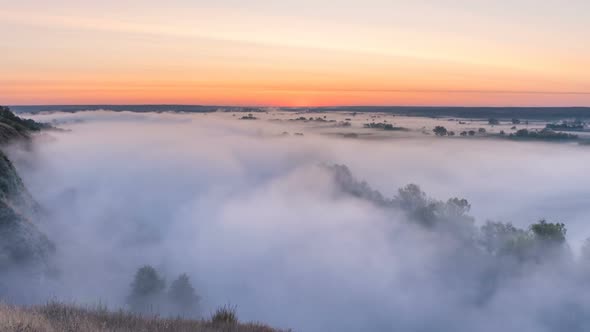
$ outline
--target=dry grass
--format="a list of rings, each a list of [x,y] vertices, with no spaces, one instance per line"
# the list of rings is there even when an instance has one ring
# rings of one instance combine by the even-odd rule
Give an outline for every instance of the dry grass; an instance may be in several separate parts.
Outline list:
[[[80,331],[99,332],[190,332],[281,332],[263,324],[253,323],[221,322],[214,322],[210,320],[190,320],[178,318],[162,318],[155,316],[149,317],[137,315],[122,311],[111,312],[103,308],[85,308],[54,302],[42,306],[22,307],[0,304],[0,331],[5,332],[76,332]]]

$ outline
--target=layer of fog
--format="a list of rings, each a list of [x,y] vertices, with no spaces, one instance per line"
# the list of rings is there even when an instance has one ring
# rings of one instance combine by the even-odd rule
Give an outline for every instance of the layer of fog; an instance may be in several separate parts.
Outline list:
[[[500,330],[541,331],[551,326],[541,319],[549,312],[572,305],[578,310],[589,310],[587,291],[579,289],[580,282],[569,282],[573,275],[540,270],[501,288],[492,301],[480,308],[467,299],[487,282],[468,275],[475,263],[467,257],[457,257],[456,244],[442,240],[407,223],[404,216],[378,208],[368,201],[343,194],[328,170],[320,164],[344,164],[360,179],[390,198],[404,185],[415,182],[434,198],[465,197],[472,205],[471,214],[481,223],[488,219],[510,221],[523,228],[542,217],[567,223],[568,240],[575,253],[590,234],[590,225],[583,223],[590,212],[587,198],[590,192],[586,168],[590,161],[590,151],[587,147],[563,144],[418,137],[383,140],[346,139],[326,136],[303,125],[260,121],[240,121],[227,115],[149,114],[93,112],[86,113],[38,115],[37,120],[59,119],[61,127],[72,130],[37,136],[32,152],[13,149],[10,154],[31,193],[49,213],[41,227],[57,244],[58,281],[47,281],[46,293],[38,296],[87,303],[102,302],[115,307],[123,305],[135,270],[146,263],[155,266],[170,281],[183,271],[189,274],[201,298],[204,313],[228,302],[237,306],[240,319],[262,321],[280,327],[291,327],[301,331],[362,331],[401,330],[426,331],[493,331]],[[304,132],[306,136],[280,136],[284,132]],[[463,263],[472,266],[462,271]]]

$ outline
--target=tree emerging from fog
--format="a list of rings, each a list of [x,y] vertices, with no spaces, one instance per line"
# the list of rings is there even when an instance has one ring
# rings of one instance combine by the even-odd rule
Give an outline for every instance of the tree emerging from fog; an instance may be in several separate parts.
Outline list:
[[[131,291],[128,297],[127,302],[132,310],[139,313],[154,313],[161,310],[161,303],[163,292],[165,288],[165,280],[161,278],[154,267],[147,265],[138,269],[131,285]]]
[[[197,295],[195,290],[190,282],[189,276],[186,274],[181,274],[178,278],[171,283],[168,293],[168,299],[172,307],[172,311],[183,316],[194,316],[198,314],[198,306],[199,298]]]

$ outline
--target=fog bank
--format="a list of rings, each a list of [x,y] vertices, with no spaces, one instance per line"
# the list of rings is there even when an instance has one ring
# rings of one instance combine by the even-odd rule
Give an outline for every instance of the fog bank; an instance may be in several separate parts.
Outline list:
[[[241,121],[227,114],[140,114],[99,111],[69,114],[58,113],[34,116],[37,121],[54,120],[67,131],[46,133],[35,138],[32,152],[13,147],[9,153],[29,190],[48,214],[40,226],[57,245],[55,261],[58,272],[29,297],[38,301],[52,297],[84,303],[105,303],[114,307],[124,306],[134,272],[141,265],[152,264],[169,282],[186,271],[202,299],[201,307],[204,314],[225,303],[236,305],[240,318],[303,331],[373,331],[396,330],[429,331],[576,331],[589,324],[590,299],[579,251],[590,230],[585,218],[590,214],[590,184],[585,165],[590,164],[590,148],[577,145],[407,136],[380,140],[350,139],[327,135],[322,129],[281,121]],[[452,236],[417,225],[403,209],[379,205],[373,197],[355,195],[345,184],[360,186],[366,180],[366,190],[377,190],[386,200],[397,196],[398,189],[415,182],[434,199],[467,198],[477,228],[487,220],[500,220],[524,228],[542,218],[566,223],[572,258],[561,258],[549,264],[523,265],[507,278],[504,264],[473,252],[467,236]],[[333,165],[347,165],[352,178],[337,176]]]

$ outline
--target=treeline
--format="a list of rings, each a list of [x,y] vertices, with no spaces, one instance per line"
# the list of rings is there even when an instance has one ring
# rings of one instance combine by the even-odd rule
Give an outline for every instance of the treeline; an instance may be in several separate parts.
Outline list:
[[[509,119],[513,118],[526,119],[551,119],[574,118],[590,118],[590,107],[457,107],[425,106],[344,106],[338,107],[327,107],[309,108],[306,110],[315,112],[330,111],[367,112],[377,112],[409,116],[434,117],[449,117],[478,119],[501,118]],[[292,110],[300,110],[296,108],[289,108]]]
[[[483,255],[491,255],[497,258],[512,258],[519,262],[539,262],[545,258],[565,255],[569,247],[565,245],[567,230],[564,223],[547,221],[543,219],[531,224],[526,228],[519,228],[510,223],[495,221],[486,221],[479,229],[475,224],[475,219],[468,214],[472,207],[466,199],[458,198],[451,198],[446,201],[441,201],[430,198],[416,185],[412,184],[398,190],[398,194],[389,203],[391,207],[396,207],[404,211],[409,220],[427,228],[448,234],[469,244],[475,252],[479,251]]]
[[[514,139],[520,139],[543,140],[551,141],[566,140],[575,140],[580,137],[577,135],[555,131],[551,129],[546,128],[539,130],[535,130],[521,129],[507,135],[502,129],[496,136],[504,137]],[[449,130],[443,126],[437,126],[431,131],[437,136],[454,136],[457,134],[453,131]],[[469,136],[484,135],[488,134],[485,128],[478,128],[478,130],[461,131],[459,135],[464,137]]]
[[[548,140],[574,140],[579,138],[578,135],[570,134],[561,132],[557,132],[551,129],[545,128],[538,131],[525,129],[521,129],[515,132],[510,134],[509,137],[515,139],[525,139]]]
[[[556,123],[551,123],[546,125],[547,130],[548,129],[554,130],[575,131],[582,131],[586,128],[586,124],[580,120],[576,120],[571,122],[567,121],[563,121]]]
[[[451,198],[445,201],[438,200],[428,197],[418,185],[411,184],[399,189],[394,197],[386,198],[378,191],[372,189],[366,182],[356,180],[346,166],[342,165],[325,166],[331,171],[336,182],[345,193],[372,202],[380,207],[400,211],[406,216],[407,221],[439,235],[452,238],[462,243],[465,249],[469,248],[470,255],[476,256],[492,265],[499,264],[506,259],[511,259],[519,263],[538,263],[551,258],[558,258],[573,257],[567,244],[567,229],[565,224],[560,222],[551,222],[541,218],[526,228],[519,228],[510,223],[495,221],[486,221],[480,228],[475,224],[475,220],[469,213],[471,206],[467,200],[462,198]],[[590,239],[586,251],[590,260]],[[517,263],[514,267],[522,265]]]
[[[365,129],[366,128],[379,129],[389,131],[406,131],[409,129],[402,127],[397,127],[392,125],[394,124],[384,123],[385,122],[379,123],[372,122],[370,123],[364,124]]]
[[[457,134],[453,131],[449,130],[443,126],[437,126],[431,131],[437,136],[454,136]],[[486,131],[487,132],[485,128],[479,128],[477,131],[473,130],[466,131],[462,131],[458,134],[461,136],[474,136],[477,134],[486,134]]]

